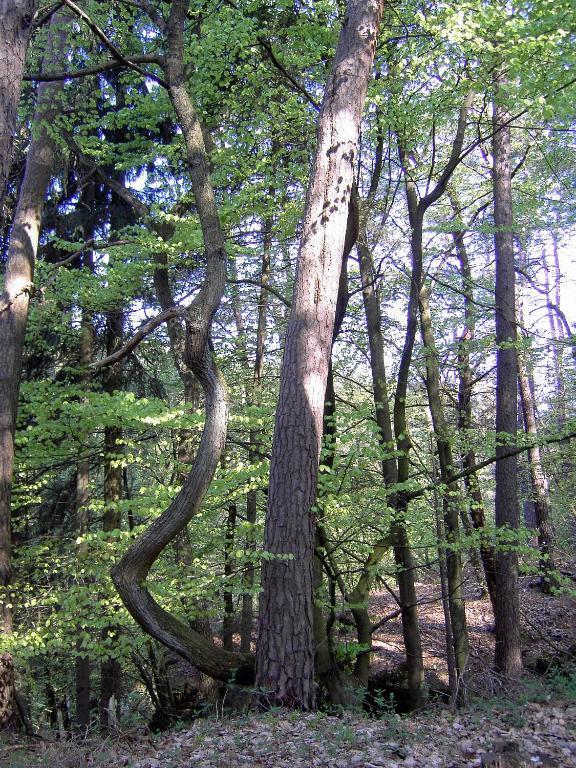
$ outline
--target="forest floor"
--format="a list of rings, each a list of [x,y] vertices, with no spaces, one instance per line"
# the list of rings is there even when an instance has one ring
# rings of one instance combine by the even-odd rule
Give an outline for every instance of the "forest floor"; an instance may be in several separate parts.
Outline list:
[[[493,652],[493,620],[488,599],[478,597],[473,586],[469,588],[467,611],[471,645],[470,662],[466,677],[470,705],[454,712],[446,703],[437,702],[421,714],[397,715],[392,698],[385,700],[381,716],[373,719],[361,711],[335,715],[278,711],[241,714],[218,710],[209,716],[156,735],[140,727],[104,738],[93,735],[81,741],[58,742],[48,739],[0,741],[0,768],[120,768],[309,768],[473,768],[525,768],[532,765],[547,768],[576,768],[576,666],[554,671],[554,666],[576,643],[576,599],[567,596],[546,598],[527,577],[522,581],[522,630],[527,662],[549,663],[551,668],[545,677],[529,674],[514,691],[491,671]],[[420,583],[422,637],[430,687],[438,687],[447,682],[445,658],[444,619],[435,584]],[[388,621],[374,637],[376,673],[393,669],[402,663],[402,637],[399,619]],[[395,605],[393,596],[386,592],[375,595],[372,611],[376,620],[393,612]]]

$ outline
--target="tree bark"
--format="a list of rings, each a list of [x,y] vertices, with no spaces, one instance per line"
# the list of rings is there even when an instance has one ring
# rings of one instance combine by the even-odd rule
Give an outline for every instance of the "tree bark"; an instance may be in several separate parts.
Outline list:
[[[448,591],[448,600],[454,650],[454,657],[458,679],[456,697],[460,704],[465,703],[465,691],[463,676],[469,653],[469,646],[463,590],[463,576],[459,538],[459,509],[460,501],[457,485],[446,481],[455,470],[448,424],[441,399],[439,362],[433,333],[428,286],[423,286],[420,291],[420,316],[422,340],[425,349],[426,365],[426,386],[438,456],[441,480],[446,484],[443,499],[445,540],[447,544],[446,555],[446,572]]]
[[[510,113],[502,102],[506,83],[504,76],[498,72],[495,79],[495,93],[493,111],[493,138],[492,142],[496,272],[495,295],[495,313],[497,356],[496,387],[496,456],[500,457],[496,464],[495,519],[497,528],[514,532],[519,526],[519,515],[516,480],[517,460],[515,456],[505,456],[507,450],[516,445],[517,413],[517,373],[513,223],[510,157],[510,128],[505,125]],[[496,633],[495,666],[502,673],[513,678],[522,673],[518,580],[518,557],[514,547],[497,545],[495,560],[495,577],[496,595],[495,623]]]
[[[370,556],[364,564],[363,573],[349,599],[357,604],[368,599],[374,568],[391,546],[394,545],[395,559],[400,568],[397,579],[399,588],[408,681],[412,706],[416,709],[422,706],[425,698],[423,686],[424,681],[422,649],[420,636],[416,593],[414,579],[414,562],[402,516],[398,514],[398,503],[403,501],[393,489],[398,480],[399,472],[396,458],[385,456],[382,460],[382,470],[384,482],[390,493],[388,504],[395,512],[390,534],[376,543]],[[358,251],[368,338],[376,420],[379,428],[382,450],[391,452],[395,450],[395,443],[388,397],[380,303],[375,283],[373,260],[367,241],[366,220],[367,206],[363,204],[360,219],[360,231],[358,243]],[[370,623],[366,610],[361,619],[356,613],[355,618],[360,627],[367,627]],[[367,677],[367,670],[358,669],[356,673]],[[398,417],[403,408],[398,402],[396,410]],[[360,663],[365,666],[366,661],[361,658]]]
[[[474,379],[473,372],[470,362],[470,345],[475,336],[475,314],[473,280],[468,254],[464,239],[464,231],[460,227],[451,232],[459,262],[462,281],[462,292],[464,296],[464,322],[465,328],[458,345],[458,368],[459,376],[458,399],[458,427],[466,447],[462,454],[462,462],[464,469],[470,469],[476,465],[476,457],[474,449],[468,446],[469,435],[472,428],[472,394]],[[485,506],[477,474],[472,472],[463,480],[469,501],[470,514],[473,527],[481,534],[480,551],[486,584],[493,609],[495,600],[494,551],[492,545],[483,532],[486,524]],[[458,217],[462,214],[455,192],[449,190],[449,196],[454,216]]]
[[[34,120],[37,131],[29,146],[23,183],[21,187],[10,238],[3,295],[0,304],[0,587],[8,587],[11,573],[11,503],[14,450],[14,437],[25,335],[30,299],[33,289],[34,267],[46,194],[51,176],[55,152],[55,141],[45,126],[51,125],[60,112],[59,96],[64,86],[60,83],[39,84],[37,107]],[[65,35],[61,30],[58,35],[50,33],[45,60],[47,66],[59,60],[65,47]],[[3,629],[10,633],[12,626],[11,612],[6,601],[2,599]],[[52,23],[53,29],[63,17],[55,17]]]
[[[144,630],[209,676],[226,681],[233,677],[239,683],[253,681],[253,658],[247,654],[234,654],[217,647],[208,639],[164,610],[152,597],[146,586],[146,579],[154,562],[167,545],[181,532],[198,511],[224,450],[228,415],[228,397],[225,385],[212,355],[209,335],[213,316],[218,308],[224,291],[226,258],[225,243],[210,177],[209,164],[200,122],[187,92],[184,68],[184,29],[188,8],[188,0],[172,0],[168,23],[168,52],[165,65],[168,93],[179,120],[185,142],[190,177],[204,241],[205,277],[198,292],[186,311],[184,361],[200,383],[204,392],[206,419],[196,457],[180,491],[165,512],[138,537],[112,571],[113,580],[128,610]]]
[[[36,6],[36,0],[6,0],[0,4],[0,173],[0,216],[2,211],[11,164],[13,142],[16,131],[17,112],[21,89],[26,53],[30,38],[34,13]]]
[[[324,399],[331,348],[336,303],[360,123],[383,7],[381,0],[350,0],[318,119],[317,148],[308,191],[292,306],[286,339],[272,453],[264,548],[273,558],[264,560],[258,634],[257,661],[257,686],[266,692],[271,703],[308,709],[314,707],[313,570],[315,524],[313,508],[315,499],[322,430]]]

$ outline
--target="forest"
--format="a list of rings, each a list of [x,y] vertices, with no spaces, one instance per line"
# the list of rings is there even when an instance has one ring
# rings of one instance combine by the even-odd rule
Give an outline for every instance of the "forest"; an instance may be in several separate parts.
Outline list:
[[[574,248],[576,241],[576,7],[573,0],[275,0],[0,0],[0,766],[334,766],[576,766],[576,454],[576,280]]]

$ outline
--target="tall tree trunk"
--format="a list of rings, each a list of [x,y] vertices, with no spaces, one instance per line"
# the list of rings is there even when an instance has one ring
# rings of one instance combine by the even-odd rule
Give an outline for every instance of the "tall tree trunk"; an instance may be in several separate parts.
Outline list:
[[[228,508],[228,514],[225,531],[224,554],[224,574],[226,587],[223,594],[224,602],[224,613],[222,633],[223,648],[228,651],[234,651],[234,643],[233,639],[234,629],[234,605],[233,594],[227,585],[227,581],[230,580],[233,574],[233,561],[232,557],[237,516],[237,504],[231,503]]]
[[[0,4],[0,205],[0,219],[2,215],[2,210],[11,164],[13,140],[16,132],[17,112],[21,89],[25,58],[30,38],[34,13],[37,4],[35,0],[6,0]]]
[[[446,540],[443,518],[440,508],[440,495],[436,486],[433,493],[436,532],[441,594],[444,622],[446,653],[450,696],[452,705],[457,704],[458,686],[458,675],[455,657],[454,642],[450,612],[449,593],[445,544]],[[437,476],[438,472],[435,441],[432,434],[430,449],[432,461],[433,476]]]
[[[253,374],[252,405],[261,405],[264,368],[264,360],[267,324],[268,294],[267,288],[270,280],[272,243],[272,230],[273,222],[271,216],[264,219],[263,236],[263,244],[261,268],[261,287],[258,300],[258,314],[256,336],[256,351]],[[253,590],[255,579],[255,562],[248,560],[243,581],[243,588],[241,622],[241,651],[248,653],[251,649],[253,622]],[[249,556],[255,554],[256,543],[253,529],[257,518],[258,490],[252,489],[247,493],[246,506],[246,519],[249,527],[246,538],[246,550]],[[262,435],[260,430],[252,429],[250,433],[250,446],[249,459],[253,463],[261,458],[258,448]],[[275,190],[271,187],[269,196],[273,197]]]
[[[463,682],[463,676],[469,653],[469,646],[463,590],[463,574],[459,541],[459,493],[456,484],[446,484],[447,479],[455,470],[453,459],[450,432],[441,398],[439,361],[433,333],[428,286],[422,286],[420,293],[420,316],[422,339],[425,350],[426,362],[426,385],[438,455],[441,480],[446,486],[443,498],[445,536],[447,545],[446,556],[446,572],[455,664],[458,677],[457,696],[459,703],[465,703],[465,688]]]
[[[503,102],[506,80],[499,72],[495,79],[495,94],[493,110],[493,138],[492,142],[496,272],[495,295],[495,315],[497,354],[496,389],[496,455],[499,459],[496,464],[495,517],[496,527],[516,531],[519,526],[519,515],[516,478],[517,470],[517,456],[505,456],[507,450],[516,445],[517,411],[517,372],[515,298],[515,284],[512,197],[510,159],[510,128],[505,124],[510,114]],[[495,559],[496,589],[495,625],[496,629],[495,667],[510,678],[520,675],[522,670],[518,581],[518,556],[514,548],[497,546]]]
[[[399,366],[393,413],[394,435],[398,452],[397,467],[397,480],[400,485],[405,485],[410,478],[410,464],[409,455],[412,445],[410,437],[406,410],[409,378],[413,351],[418,325],[419,297],[422,285],[423,267],[423,227],[425,213],[445,192],[451,177],[459,162],[465,135],[468,114],[474,94],[470,91],[465,98],[459,112],[458,121],[449,159],[433,188],[425,196],[420,197],[415,177],[410,166],[407,148],[402,137],[398,135],[398,150],[404,178],[410,230],[411,270],[406,330]],[[398,581],[402,610],[404,639],[407,655],[412,658],[413,667],[409,674],[409,685],[414,692],[421,690],[423,683],[422,651],[418,626],[417,601],[413,574],[415,565],[409,543],[405,522],[409,500],[404,490],[397,493],[396,508],[392,526],[395,560],[398,567]]]
[[[420,635],[414,573],[414,563],[402,514],[398,515],[398,505],[403,503],[398,494],[391,490],[387,504],[395,511],[390,536],[379,541],[374,548],[370,559],[366,562],[362,572],[367,576],[372,574],[374,567],[390,546],[394,545],[395,559],[400,567],[397,579],[399,588],[408,682],[412,707],[417,708],[423,705],[425,697],[423,686],[424,681],[422,649]],[[395,443],[388,398],[380,304],[376,287],[372,255],[367,243],[366,218],[368,208],[364,204],[360,217],[360,231],[358,241],[358,251],[370,355],[370,360],[376,419],[380,433],[380,439],[383,450],[392,452],[395,448]],[[388,489],[393,489],[399,478],[399,472],[396,458],[384,457],[382,461],[382,471],[385,484]],[[357,598],[367,599],[372,577],[363,587],[361,596],[358,592],[361,581],[356,584],[354,602],[361,602]],[[396,412],[399,417],[403,406],[405,418],[405,401],[397,404]],[[361,626],[366,626],[371,623],[366,614]]]
[[[86,632],[86,628],[78,627],[78,635],[75,664],[75,683],[76,705],[75,718],[76,726],[86,732],[90,725],[91,673],[91,665],[90,658],[86,652],[82,650],[82,641]],[[89,503],[90,499],[90,465],[89,458],[81,456],[77,464],[76,473],[75,532],[80,541],[77,548],[78,563],[82,564],[88,556],[88,547],[82,539],[88,533],[90,521]],[[91,363],[94,337],[93,314],[89,309],[82,308],[82,315],[79,363],[83,372],[81,380],[84,385],[88,384],[87,375],[88,367]],[[93,253],[89,251],[83,255],[83,268],[93,271]],[[86,446],[81,446],[81,452],[86,454]],[[87,583],[83,581],[83,586],[87,589]]]
[[[14,454],[14,434],[26,327],[30,298],[33,288],[34,267],[45,199],[51,176],[55,152],[55,142],[47,126],[52,124],[61,110],[59,96],[63,88],[62,82],[39,85],[38,102],[34,120],[36,130],[29,146],[24,178],[20,191],[10,238],[3,295],[0,301],[0,587],[8,588],[11,572],[11,500]],[[54,17],[44,62],[47,68],[60,61],[65,45],[65,35],[61,30],[57,36],[53,31],[61,17]],[[10,632],[12,628],[11,610],[7,601],[2,599],[3,632]]]
[[[552,232],[552,267],[554,278],[554,285],[550,286],[550,267],[544,248],[542,254],[542,263],[544,270],[548,320],[551,334],[552,346],[552,357],[554,380],[555,403],[558,415],[557,419],[560,430],[564,427],[566,420],[566,388],[563,364],[563,348],[562,341],[565,336],[560,318],[553,308],[560,310],[561,304],[560,288],[561,282],[561,274],[559,262],[559,246],[557,233]]]
[[[350,0],[318,119],[317,130],[317,148],[308,190],[291,313],[287,332],[272,453],[264,548],[274,556],[263,564],[257,655],[257,686],[267,692],[271,702],[306,709],[314,707],[313,572],[315,524],[313,515],[322,432],[324,401],[339,281],[360,124],[383,7],[381,0]]]
[[[550,593],[558,584],[554,553],[554,532],[552,522],[548,484],[541,458],[540,448],[537,444],[538,433],[534,395],[528,368],[528,354],[526,350],[520,350],[517,355],[518,373],[518,385],[525,432],[529,435],[533,443],[527,452],[532,496],[538,529],[538,541],[540,553],[541,584],[543,592]],[[521,289],[519,285],[517,308],[517,322],[522,327],[524,323]]]
[[[123,495],[122,439],[123,433],[121,426],[106,426],[104,436],[104,502],[103,531],[109,533],[121,530],[121,509],[120,505]],[[111,657],[102,662],[100,670],[100,689],[99,714],[101,727],[107,728],[117,720],[115,709],[119,704],[122,672],[120,662]],[[106,334],[106,354],[111,354],[122,345],[124,317],[123,310],[114,310],[107,313]],[[105,385],[106,391],[111,394],[121,389],[123,381],[122,367],[120,362],[109,370]],[[110,630],[106,630],[102,633],[106,636]],[[113,221],[113,230],[117,229]]]
[[[458,428],[462,436],[465,447],[462,456],[463,469],[470,470],[476,463],[475,451],[469,445],[469,435],[472,429],[472,394],[474,379],[472,368],[470,364],[470,345],[475,337],[475,316],[473,280],[468,254],[464,239],[464,230],[460,227],[451,231],[459,262],[462,281],[462,292],[464,296],[464,322],[465,328],[458,345],[458,370],[459,376],[458,399]],[[480,532],[480,551],[486,583],[492,606],[494,609],[495,593],[494,554],[493,547],[484,532],[486,524],[485,507],[477,473],[471,473],[463,480],[469,501],[470,514],[474,529]],[[454,217],[459,218],[461,214],[460,206],[454,191],[448,191]]]

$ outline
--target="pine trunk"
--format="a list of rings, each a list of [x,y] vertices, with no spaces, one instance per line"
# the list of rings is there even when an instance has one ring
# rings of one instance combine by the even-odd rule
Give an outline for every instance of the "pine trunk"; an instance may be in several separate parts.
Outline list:
[[[318,119],[317,148],[308,191],[291,313],[287,331],[273,444],[264,549],[271,559],[264,559],[257,648],[257,686],[266,693],[270,703],[307,709],[314,708],[313,571],[315,524],[313,507],[315,500],[323,421],[324,401],[349,203],[353,185],[359,129],[383,6],[379,0],[350,0]]]

